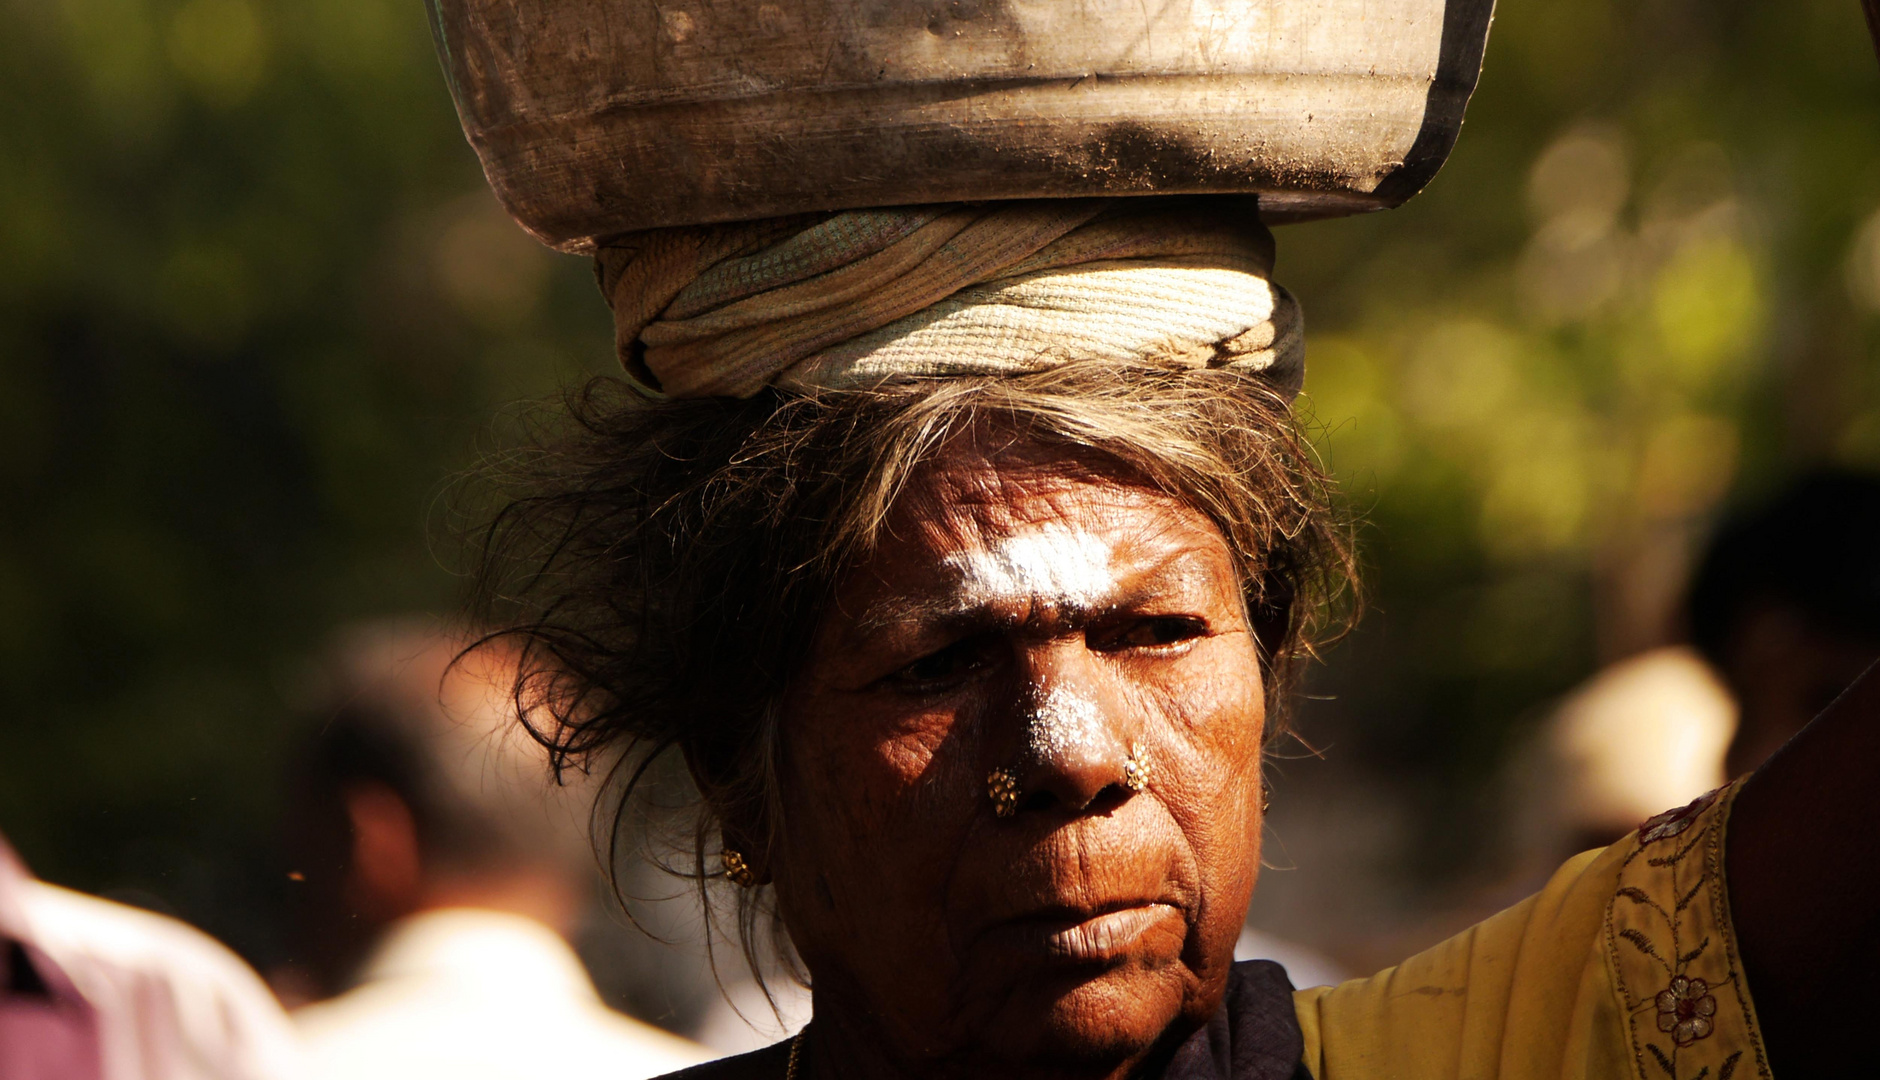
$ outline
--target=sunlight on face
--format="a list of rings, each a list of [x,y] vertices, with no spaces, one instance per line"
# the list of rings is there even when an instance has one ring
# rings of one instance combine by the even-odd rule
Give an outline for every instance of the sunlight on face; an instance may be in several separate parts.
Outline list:
[[[1112,1073],[1133,1066],[1171,1026],[1200,1025],[1217,1005],[1257,870],[1263,687],[1234,557],[1208,518],[1158,491],[1090,471],[1051,453],[1006,448],[995,463],[968,450],[951,451],[917,477],[897,505],[878,551],[845,578],[784,703],[784,811],[770,860],[785,921],[814,978],[818,1022],[859,1026],[865,1042],[924,1068],[939,1060],[991,1069],[1073,1059]],[[1016,814],[998,817],[987,789],[992,770],[1008,771],[1022,793]],[[1139,792],[1126,783],[1126,760],[1147,779]]]

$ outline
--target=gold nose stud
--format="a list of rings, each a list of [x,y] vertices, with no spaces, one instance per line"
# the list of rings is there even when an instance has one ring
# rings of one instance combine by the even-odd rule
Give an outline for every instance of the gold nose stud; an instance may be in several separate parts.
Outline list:
[[[1128,756],[1123,763],[1124,785],[1133,792],[1143,792],[1147,785],[1147,768],[1144,758],[1144,752],[1140,743],[1131,742]]]
[[[987,779],[988,793],[993,803],[995,815],[1001,818],[1007,818],[1015,815],[1018,807],[1020,790],[1016,775],[1010,770],[1003,768],[991,770]]]

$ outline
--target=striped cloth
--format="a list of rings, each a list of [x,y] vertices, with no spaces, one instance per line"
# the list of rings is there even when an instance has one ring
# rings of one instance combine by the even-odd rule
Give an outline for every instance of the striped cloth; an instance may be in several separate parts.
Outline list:
[[[1261,373],[1283,391],[1295,392],[1303,373],[1303,329],[1296,301],[1269,279],[1274,243],[1247,200],[1077,199],[876,209],[630,234],[600,249],[596,268],[615,317],[617,348],[626,371],[648,395],[673,398],[749,397],[766,386],[842,389],[871,386],[896,377],[1020,373],[1084,358],[1190,367],[1227,367]]]

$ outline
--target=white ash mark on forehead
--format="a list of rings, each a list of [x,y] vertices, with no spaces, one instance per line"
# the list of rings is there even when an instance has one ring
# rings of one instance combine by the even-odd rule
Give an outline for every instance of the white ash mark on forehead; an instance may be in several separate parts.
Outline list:
[[[1027,748],[1036,760],[1049,761],[1089,756],[1101,752],[1115,742],[1104,724],[1099,707],[1088,698],[1067,687],[1053,686],[1038,700],[1033,710],[1027,733]]]
[[[946,564],[959,574],[962,591],[968,601],[1039,599],[1079,608],[1092,608],[1114,591],[1117,582],[1112,568],[1113,552],[1110,542],[1089,532],[1061,527],[1045,527],[1002,537],[990,546],[948,555]]]

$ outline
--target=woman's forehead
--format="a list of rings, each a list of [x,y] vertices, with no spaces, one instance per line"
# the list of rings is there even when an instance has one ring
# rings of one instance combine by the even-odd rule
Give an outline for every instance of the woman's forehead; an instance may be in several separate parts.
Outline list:
[[[1124,476],[1100,471],[1079,460],[1026,455],[1012,461],[961,455],[938,461],[911,478],[860,578],[894,592],[943,593],[958,604],[1030,597],[1084,609],[1114,597],[1121,583],[1146,573],[1236,577],[1229,546],[1210,520],[1180,500]],[[851,578],[865,593],[877,590]]]
[[[872,558],[847,577],[837,596],[835,627],[843,648],[858,647],[876,635],[922,633],[1008,624],[1075,625],[1098,614],[1148,602],[1240,609],[1239,577],[1227,545],[1207,518],[1162,493],[1100,482],[1050,485],[1016,484],[1005,487],[1005,502],[930,505],[929,512],[885,533]]]
[[[948,454],[917,472],[890,514],[887,544],[899,539],[943,556],[959,549],[1008,547],[1012,544],[1053,547],[1088,561],[1106,536],[1110,547],[1132,534],[1197,516],[1184,503],[1129,477],[1066,453],[1048,456],[1032,451],[992,457],[978,453]]]

